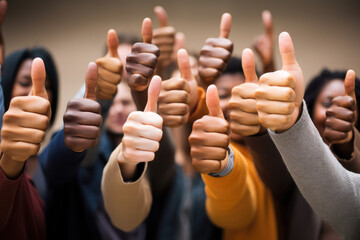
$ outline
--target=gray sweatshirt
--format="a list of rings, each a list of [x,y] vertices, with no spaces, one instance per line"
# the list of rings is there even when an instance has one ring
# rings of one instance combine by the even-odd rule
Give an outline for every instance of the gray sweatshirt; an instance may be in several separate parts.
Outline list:
[[[289,171],[299,188],[304,197],[321,218],[326,221],[345,239],[360,239],[360,174],[356,174],[346,170],[338,161],[324,142],[312,122],[307,110],[305,102],[303,102],[303,111],[299,120],[293,127],[286,131],[278,134],[269,130],[269,133],[280,153]]]

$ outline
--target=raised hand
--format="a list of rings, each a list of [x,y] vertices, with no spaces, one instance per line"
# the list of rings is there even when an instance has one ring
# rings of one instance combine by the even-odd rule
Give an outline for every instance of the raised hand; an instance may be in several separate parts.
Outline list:
[[[136,111],[130,113],[126,122],[123,127],[124,134],[121,145],[121,149],[118,155],[118,160],[124,179],[130,178],[134,173],[136,165],[141,162],[148,162],[153,160],[155,156],[155,152],[159,149],[159,143],[163,135],[162,129],[163,119],[156,113],[157,109],[157,103],[161,88],[161,78],[155,75],[152,79],[148,89],[148,100],[144,112]]]
[[[142,33],[143,43],[136,43],[133,45],[131,54],[127,56],[126,63],[126,69],[129,75],[128,84],[131,89],[138,92],[146,90],[154,73],[155,68],[160,54],[159,48],[155,45],[151,44],[152,38],[152,21],[148,18],[144,18],[142,26]]]
[[[214,173],[220,172],[226,167],[228,159],[229,131],[229,124],[224,118],[224,116],[220,107],[220,103],[216,85],[212,85],[208,87],[206,95],[206,102],[209,114],[194,122],[192,132],[189,137],[189,141],[191,148],[191,154],[193,167],[199,172],[203,174]]]
[[[168,25],[168,19],[166,11],[160,6],[155,6],[154,11],[158,19],[158,21],[160,26],[161,27],[154,29],[153,34],[152,43],[156,45],[159,49],[160,51],[160,55],[158,60],[159,62],[159,67],[163,68],[167,66],[171,63],[172,59],[172,54],[174,49],[175,39],[175,31],[174,27]]]
[[[3,154],[1,166],[5,172],[9,170],[10,176],[16,176],[20,172],[25,161],[31,156],[36,155],[40,148],[40,145],[43,140],[50,121],[51,113],[51,106],[48,100],[45,84],[46,75],[44,63],[41,58],[34,58],[31,69],[32,89],[29,96],[14,97],[11,101],[8,111],[4,114],[3,121],[3,125],[1,133],[2,138],[1,145],[1,150]],[[6,163],[3,161],[10,161],[12,160],[21,162],[21,168],[16,171],[13,169],[6,169]]]
[[[188,52],[184,49],[180,49],[177,56],[178,60],[179,69],[182,77],[175,77],[168,80],[162,82],[162,89],[160,93],[159,100],[159,107],[158,111],[160,116],[164,119],[164,125],[171,127],[176,127],[187,123],[191,109],[192,111],[196,105],[197,99],[197,83],[195,79],[192,74],[189,59]]]
[[[330,144],[339,144],[346,143],[351,141],[353,137],[353,125],[357,122],[357,118],[358,114],[356,110],[357,109],[355,93],[355,72],[352,70],[348,70],[345,79],[344,83],[345,89],[345,96],[338,96],[332,99],[332,103],[330,107],[326,111],[326,117],[324,135],[325,140]]]
[[[96,60],[96,62],[98,69],[98,77],[96,89],[96,95],[98,99],[107,100],[112,99],[116,95],[117,89],[117,85],[120,83],[123,70],[123,66],[117,52],[118,44],[118,39],[116,31],[112,29],[108,31],[107,38],[107,44],[108,50],[107,55],[103,57]]]
[[[273,26],[272,17],[270,11],[266,10],[265,9],[262,13],[262,18],[263,24],[265,28],[265,33],[261,35],[256,37],[253,43],[253,47],[257,54],[259,55],[264,67],[264,73],[267,72],[274,71],[274,52],[273,54],[274,48],[274,39]]]
[[[284,32],[279,35],[279,47],[283,65],[282,70],[262,75],[259,81],[260,87],[255,91],[256,105],[259,117],[259,121],[261,125],[274,131],[284,131],[292,127],[298,118],[304,94],[304,79],[302,71],[295,57],[294,47],[290,35],[286,32]]]
[[[207,86],[214,82],[216,78],[220,76],[222,72],[226,69],[227,64],[230,59],[233,50],[233,46],[232,42],[228,38],[230,33],[231,25],[231,15],[228,13],[224,13],[221,20],[220,27],[220,34],[219,38],[208,38],[205,43],[201,50],[200,54],[199,63],[199,75],[203,83]]]
[[[245,83],[239,85],[233,88],[232,91],[231,99],[229,103],[231,124],[230,125],[231,131],[239,135],[244,136],[249,136],[257,134],[266,130],[260,126],[258,115],[256,108],[255,90],[259,87],[257,75],[255,69],[255,62],[253,52],[248,48],[243,50],[242,57],[242,65],[245,77]]]
[[[100,133],[100,127],[102,123],[101,108],[100,104],[96,100],[97,95],[96,88],[98,79],[97,72],[97,65],[91,61],[88,66],[85,79],[86,90],[85,91],[85,98],[75,98],[69,101],[63,118],[64,122],[64,127],[65,143],[68,148],[75,152],[81,152],[94,146],[97,144]]]

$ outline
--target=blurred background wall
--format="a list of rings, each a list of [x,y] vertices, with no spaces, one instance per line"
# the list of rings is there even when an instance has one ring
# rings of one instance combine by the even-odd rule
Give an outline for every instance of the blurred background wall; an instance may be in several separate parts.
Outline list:
[[[23,47],[43,46],[49,49],[55,59],[61,80],[59,110],[55,128],[61,127],[63,114],[68,100],[73,97],[83,83],[87,63],[103,55],[105,46],[107,30],[113,28],[121,32],[140,34],[141,22],[144,17],[152,17],[154,28],[158,24],[153,12],[153,6],[162,5],[167,11],[170,22],[177,30],[185,33],[187,50],[198,52],[207,37],[217,37],[219,33],[219,25],[221,14],[226,11],[232,14],[233,20],[230,38],[235,46],[234,55],[239,56],[244,48],[250,46],[255,36],[264,33],[261,17],[262,10],[267,9],[272,12],[276,37],[282,31],[288,31],[293,39],[298,61],[303,69],[306,81],[310,79],[324,67],[332,69],[344,69],[353,68],[360,76],[360,0],[315,0],[311,1],[287,0],[254,0],[250,1],[230,0],[98,0],[64,0],[60,1],[50,0],[8,0],[8,13],[3,27],[3,31],[6,47],[6,54]],[[281,60],[276,45],[276,65],[280,68]]]

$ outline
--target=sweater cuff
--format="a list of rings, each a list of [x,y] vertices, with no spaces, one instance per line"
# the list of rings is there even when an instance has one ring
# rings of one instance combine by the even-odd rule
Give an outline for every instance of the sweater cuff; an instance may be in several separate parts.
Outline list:
[[[213,177],[223,177],[227,175],[233,170],[234,164],[234,154],[231,148],[229,146],[228,155],[228,161],[226,166],[221,172],[215,173],[209,173],[208,175],[212,176]]]

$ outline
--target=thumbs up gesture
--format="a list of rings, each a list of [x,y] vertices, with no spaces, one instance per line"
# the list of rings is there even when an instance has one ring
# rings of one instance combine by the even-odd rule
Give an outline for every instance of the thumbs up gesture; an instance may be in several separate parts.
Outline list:
[[[103,100],[107,100],[111,99],[116,95],[117,89],[117,85],[120,83],[123,70],[123,66],[117,52],[118,44],[118,39],[116,31],[112,29],[108,31],[107,40],[107,44],[108,50],[107,55],[103,57],[96,60],[96,62],[98,69],[98,79],[96,89],[96,94],[97,98]]]
[[[148,100],[144,112],[139,111],[135,111],[129,114],[128,118],[123,127],[124,134],[121,145],[121,149],[118,155],[118,160],[123,177],[126,179],[131,177],[135,170],[136,165],[141,162],[148,162],[153,160],[155,156],[155,152],[159,149],[159,143],[163,135],[162,129],[163,119],[156,113],[157,107],[157,103],[161,88],[161,78],[155,75],[152,79],[148,89]]]
[[[354,125],[357,121],[358,112],[356,112],[357,106],[355,94],[355,72],[352,70],[348,70],[345,79],[344,83],[345,89],[345,96],[338,96],[332,99],[331,106],[326,111],[326,119],[325,124],[324,137],[327,142],[331,144],[339,144],[346,143],[351,141],[353,137],[353,129]]]
[[[152,43],[156,45],[159,49],[160,51],[160,55],[158,60],[159,62],[159,67],[163,68],[167,66],[171,63],[172,59],[171,59],[174,47],[175,41],[175,28],[171,26],[169,26],[168,21],[168,19],[166,11],[160,6],[155,6],[154,11],[158,19],[158,20],[160,27],[155,29],[154,28],[153,34]]]
[[[239,85],[233,88],[232,91],[231,99],[228,104],[230,109],[230,116],[231,122],[230,127],[232,132],[242,136],[248,136],[258,134],[259,132],[263,132],[267,129],[262,128],[259,122],[258,114],[256,108],[255,90],[259,87],[258,78],[255,69],[255,63],[254,56],[253,52],[249,49],[244,49],[242,56],[242,65],[245,77],[245,83]]]
[[[202,174],[215,173],[221,172],[226,167],[228,159],[229,131],[229,124],[224,118],[220,105],[218,93],[214,84],[208,87],[206,95],[206,104],[209,111],[209,115],[204,116],[200,119],[194,122],[192,132],[189,137],[189,141],[191,149],[192,164],[195,169]]]
[[[221,74],[226,68],[228,61],[230,60],[233,49],[233,45],[231,41],[228,37],[230,33],[231,25],[231,15],[228,13],[224,13],[221,20],[220,27],[220,34],[219,38],[208,38],[205,43],[201,50],[200,54],[199,63],[199,75],[203,83],[207,86],[214,82],[216,78],[220,76]]]
[[[146,90],[154,73],[155,68],[160,54],[159,48],[155,45],[151,44],[152,40],[152,21],[148,18],[144,18],[142,26],[142,33],[143,43],[136,43],[133,45],[131,54],[127,56],[126,63],[126,69],[129,75],[128,84],[131,89],[138,92]]]
[[[255,91],[256,105],[261,125],[274,131],[284,131],[292,127],[298,118],[304,94],[304,79],[302,71],[295,57],[294,47],[290,35],[286,32],[284,32],[279,35],[279,47],[283,65],[282,70],[274,72],[263,74],[259,81],[260,87]]]
[[[253,43],[253,47],[257,54],[259,55],[264,67],[264,73],[267,72],[274,71],[274,56],[273,52],[274,48],[274,39],[272,15],[271,15],[270,11],[266,10],[262,12],[262,18],[263,24],[265,28],[265,33],[255,38],[254,42]]]
[[[85,98],[75,98],[70,100],[67,105],[67,108],[63,117],[64,123],[64,127],[65,143],[68,148],[75,152],[81,152],[94,146],[97,144],[100,133],[100,127],[102,123],[101,108],[100,104],[96,100],[97,95],[96,88],[98,79],[97,66],[95,63],[91,62],[88,66],[85,79],[86,90],[85,91]]]
[[[44,138],[51,116],[51,106],[48,100],[45,85],[46,73],[43,61],[39,58],[35,58],[32,63],[31,71],[32,85],[32,89],[29,96],[14,97],[11,101],[8,111],[4,114],[3,121],[3,126],[1,132],[2,141],[1,142],[1,150],[3,153],[3,158],[10,160],[23,162],[31,156],[36,155],[40,148],[40,145]]]
[[[179,68],[181,76],[172,78],[168,80],[162,82],[162,89],[160,93],[159,100],[159,107],[158,111],[160,116],[164,119],[164,125],[171,127],[176,127],[184,124],[188,122],[189,115],[191,111],[195,108],[197,101],[197,83],[195,79],[192,74],[189,59],[188,52],[184,49],[180,49],[177,56]]]

